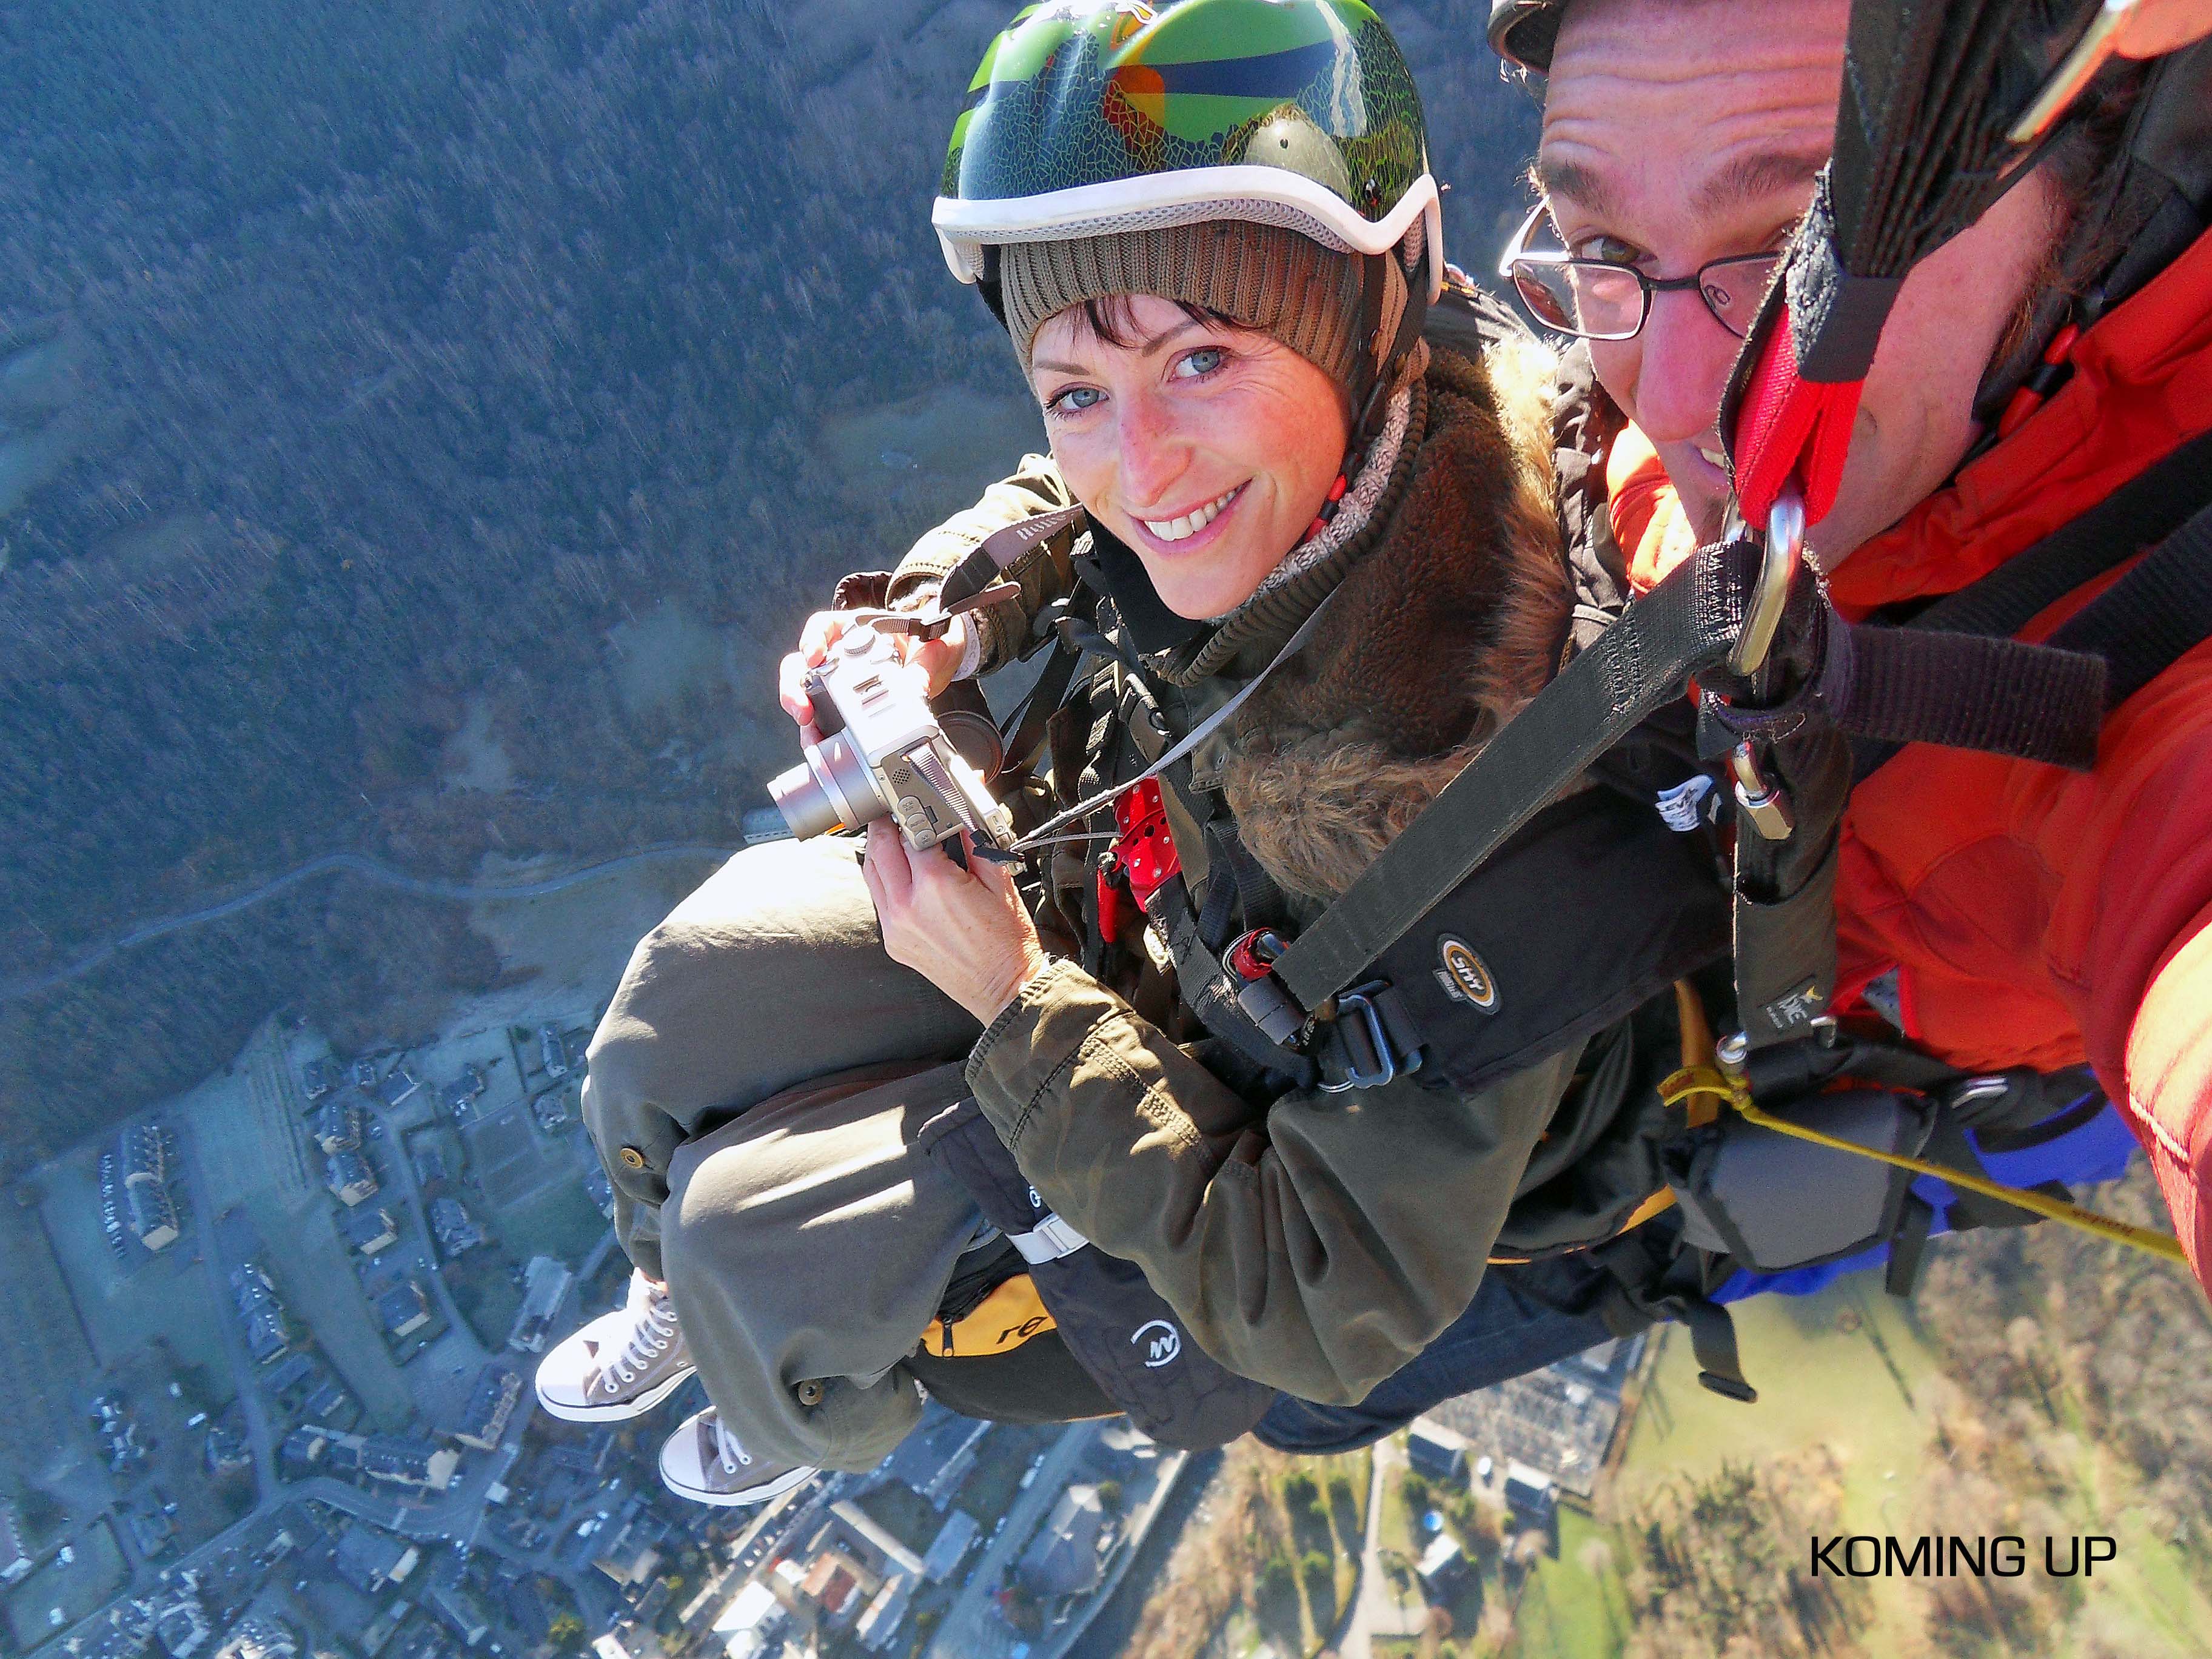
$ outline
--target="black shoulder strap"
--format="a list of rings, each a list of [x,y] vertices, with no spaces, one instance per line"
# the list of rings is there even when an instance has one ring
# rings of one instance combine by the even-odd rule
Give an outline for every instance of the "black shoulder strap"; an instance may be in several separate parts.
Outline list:
[[[1703,548],[1673,571],[1554,678],[1371,864],[1353,885],[1286,950],[1261,988],[1279,983],[1297,1001],[1299,1018],[1357,978],[1431,908],[1562,792],[1594,761],[1657,708],[1681,696],[1689,676],[1726,658],[1742,629],[1756,550],[1743,542]],[[1277,1011],[1250,1008],[1263,1025],[1278,1021]]]
[[[2180,446],[2086,513],[1972,584],[1917,612],[1905,626],[1914,631],[2009,638],[2054,603],[2154,544],[2157,550],[2105,593],[2055,632],[2047,643],[2053,648],[2097,654],[2107,661],[2106,708],[2117,707],[2212,632],[2212,439],[2211,431]],[[1862,781],[1891,760],[1904,745],[1863,739],[1854,744],[1854,781]]]

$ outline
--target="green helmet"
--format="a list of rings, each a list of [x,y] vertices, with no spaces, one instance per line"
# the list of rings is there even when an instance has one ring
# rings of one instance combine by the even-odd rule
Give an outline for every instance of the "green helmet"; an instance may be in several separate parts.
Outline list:
[[[1073,239],[1230,218],[1281,226],[1339,250],[1373,256],[1401,246],[1419,222],[1432,300],[1443,272],[1439,191],[1429,169],[1419,97],[1397,45],[1374,11],[1358,0],[1060,0],[1025,7],[986,52],[954,130],[933,219],[951,270],[965,283],[983,276],[986,249],[1007,243]]]

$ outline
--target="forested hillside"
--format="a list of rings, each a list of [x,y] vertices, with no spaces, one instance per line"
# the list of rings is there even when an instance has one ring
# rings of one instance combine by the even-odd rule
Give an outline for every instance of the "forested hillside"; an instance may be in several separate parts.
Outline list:
[[[488,853],[602,854],[659,840],[725,841],[787,744],[765,696],[769,662],[837,572],[886,562],[952,499],[940,474],[921,479],[824,437],[835,423],[947,385],[1006,400],[1019,392],[1002,337],[977,300],[948,278],[927,225],[945,130],[974,62],[1012,1],[434,0],[410,8],[321,0],[31,0],[0,10],[0,64],[12,116],[0,133],[0,981],[21,983],[131,925],[239,890],[323,851],[352,848],[422,872],[463,873]],[[15,1146],[49,1146],[209,1068],[271,1006],[293,1006],[364,1040],[499,969],[457,914],[333,883],[121,957],[73,986],[0,1006],[0,1094]],[[1534,136],[1534,106],[1499,82],[1474,3],[1389,5],[1422,74],[1458,257],[1478,270],[1495,253]],[[732,670],[661,701],[624,695],[623,666],[662,609],[758,639]],[[497,787],[455,782],[454,742],[462,732],[499,753]]]

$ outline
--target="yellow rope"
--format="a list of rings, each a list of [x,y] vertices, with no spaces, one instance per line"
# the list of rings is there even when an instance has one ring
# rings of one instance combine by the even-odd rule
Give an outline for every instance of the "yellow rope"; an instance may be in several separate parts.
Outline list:
[[[1660,1085],[1661,1097],[1671,1106],[1700,1096],[1717,1096],[1753,1124],[1810,1143],[1867,1158],[1925,1176],[2163,1259],[2185,1263],[2186,1258],[2177,1238],[2130,1224],[2034,1191],[2011,1187],[1923,1159],[1885,1152],[1779,1118],[1754,1104],[1744,1083],[1714,1067],[1696,1065],[1674,1073]]]

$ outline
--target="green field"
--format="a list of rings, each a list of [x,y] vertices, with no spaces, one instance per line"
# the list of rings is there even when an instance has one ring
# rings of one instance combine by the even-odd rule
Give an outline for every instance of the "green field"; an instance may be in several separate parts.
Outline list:
[[[1558,1511],[1559,1553],[1540,1561],[1524,1584],[1516,1613],[1514,1643],[1505,1650],[1514,1659],[1607,1659],[1621,1650],[1630,1621],[1629,1604],[1614,1566],[1619,1553],[1607,1529],[1576,1510],[1563,1508]]]
[[[1695,1477],[1717,1473],[1723,1462],[1759,1461],[1820,1445],[1834,1451],[1845,1473],[1845,1516],[1875,1521],[1882,1499],[1894,1496],[1933,1428],[1937,1360],[1899,1301],[1883,1293],[1875,1274],[1847,1277],[1814,1297],[1764,1296],[1733,1306],[1743,1366],[1760,1396],[1752,1406],[1726,1399],[1700,1387],[1686,1332],[1670,1324],[1655,1334],[1659,1348],[1615,1486],[1625,1503],[1656,1481],[1683,1473]]]
[[[494,1221],[501,1243],[512,1258],[525,1264],[534,1255],[558,1256],[574,1269],[607,1231],[609,1224],[584,1192],[581,1169],[571,1166],[568,1177],[544,1185],[521,1200],[496,1212]]]
[[[16,1652],[27,1651],[94,1613],[123,1586],[128,1577],[119,1547],[109,1525],[102,1520],[81,1529],[64,1541],[73,1550],[74,1560],[64,1565],[57,1553],[8,1593],[6,1606],[11,1644]],[[52,1616],[57,1609],[62,1616],[58,1622]]]
[[[1746,1370],[1761,1397],[1748,1407],[1703,1390],[1686,1332],[1665,1327],[1614,1490],[1621,1515],[1632,1516],[1638,1496],[1674,1477],[1710,1478],[1728,1464],[1773,1464],[1819,1448],[1832,1453],[1839,1482],[1836,1524],[1848,1530],[1910,1540],[1928,1528],[1929,1481],[1947,1467],[1936,1418],[1960,1383],[1945,1375],[1910,1305],[1885,1295],[1874,1274],[1848,1277],[1814,1297],[1764,1297],[1734,1307]],[[2117,1536],[2120,1556],[2084,1584],[2073,1626],[2039,1632],[2034,1646],[2012,1650],[2024,1659],[2093,1659],[2108,1653],[2139,1657],[2212,1652],[2212,1607],[2190,1553],[2195,1547],[2167,1522],[2162,1534],[2109,1460],[2097,1453],[2071,1399],[2063,1400],[2060,1417],[2075,1432],[2051,1437],[2053,1446],[2071,1450],[2069,1486],[1987,1529],[2024,1534],[2039,1575],[2043,1534],[2057,1534],[2063,1560],[2067,1533]],[[1606,1659],[1620,1652],[1620,1635],[1595,1610],[1612,1606],[1634,1544],[1628,1528],[1597,1530],[1574,1516],[1577,1529],[1607,1538],[1613,1564],[1600,1598],[1567,1534],[1570,1512],[1563,1510],[1560,1558],[1542,1566],[1522,1607],[1523,1655]],[[1875,1625],[1856,1634],[1869,1654],[1915,1653],[1926,1648],[1924,1587],[1885,1582],[1873,1584]]]
[[[112,1364],[159,1337],[181,1358],[227,1378],[228,1364],[207,1274],[196,1256],[199,1236],[186,1215],[187,1232],[166,1251],[150,1255],[132,1240],[119,1261],[108,1244],[101,1224],[97,1170],[100,1153],[110,1142],[81,1146],[40,1170],[40,1214],[61,1269],[101,1364]],[[181,1206],[186,1196],[181,1176],[173,1185]]]

